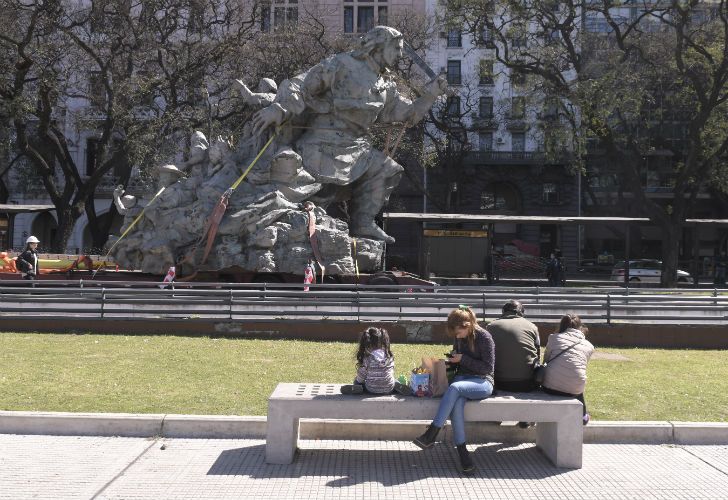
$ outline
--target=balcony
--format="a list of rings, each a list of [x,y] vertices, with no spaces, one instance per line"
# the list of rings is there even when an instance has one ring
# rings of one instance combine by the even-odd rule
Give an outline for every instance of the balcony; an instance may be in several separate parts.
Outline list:
[[[563,164],[569,161],[570,155],[567,151],[562,152],[557,158],[549,157],[542,151],[473,151],[466,154],[464,160],[464,165],[476,166],[481,165],[531,165],[554,164]]]
[[[489,165],[493,164],[506,165],[523,165],[540,164],[545,161],[545,156],[543,152],[531,151],[474,151],[466,154],[463,164],[470,165]]]
[[[471,121],[473,129],[486,130],[497,130],[499,126],[498,122],[494,116],[481,115],[477,113],[473,113],[471,116]]]
[[[521,115],[512,116],[511,114],[506,117],[506,125],[507,129],[515,131],[524,131],[528,129],[528,124],[525,118],[525,116]]]

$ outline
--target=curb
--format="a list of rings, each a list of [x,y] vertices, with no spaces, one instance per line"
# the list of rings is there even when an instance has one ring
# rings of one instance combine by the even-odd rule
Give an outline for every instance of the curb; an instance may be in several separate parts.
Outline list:
[[[266,439],[266,416],[183,415],[173,414],[72,413],[56,412],[0,411],[0,434],[39,434],[46,435],[144,437],[233,439]],[[728,423],[712,422],[618,421],[592,421],[584,430],[584,443],[621,443],[704,445],[728,445]],[[301,439],[386,440],[409,440],[421,433],[429,421],[302,419],[300,433]],[[465,424],[470,442],[535,442],[535,429],[519,429],[514,422],[505,422],[499,425],[495,423]],[[445,433],[451,433],[448,425]]]

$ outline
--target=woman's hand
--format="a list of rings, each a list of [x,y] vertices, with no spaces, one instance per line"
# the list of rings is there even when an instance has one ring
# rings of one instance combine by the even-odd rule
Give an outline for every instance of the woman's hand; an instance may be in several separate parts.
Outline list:
[[[453,354],[448,360],[449,362],[454,363],[460,363],[462,358],[462,354],[458,353],[459,354]]]

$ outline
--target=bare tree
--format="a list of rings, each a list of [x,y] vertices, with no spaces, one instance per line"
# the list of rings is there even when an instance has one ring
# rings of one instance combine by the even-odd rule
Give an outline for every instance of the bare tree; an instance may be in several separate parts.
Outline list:
[[[94,202],[97,188],[110,176],[123,184],[129,181],[132,165],[151,165],[170,155],[192,128],[209,128],[211,121],[224,121],[225,117],[212,113],[208,102],[227,92],[226,86],[217,81],[206,81],[205,75],[216,75],[222,81],[229,81],[234,74],[232,61],[235,49],[252,38],[254,9],[232,0],[155,0],[143,2],[96,0],[81,5],[63,2],[2,0],[8,28],[0,38],[2,55],[12,72],[5,77],[0,93],[3,111],[12,122],[16,148],[30,164],[33,176],[41,181],[48,196],[56,207],[58,227],[52,250],[63,251],[76,221],[86,212],[96,248],[100,248],[106,239],[112,218],[107,216],[103,225],[98,223]],[[91,134],[95,164],[84,172],[72,154],[70,146],[82,132]]]

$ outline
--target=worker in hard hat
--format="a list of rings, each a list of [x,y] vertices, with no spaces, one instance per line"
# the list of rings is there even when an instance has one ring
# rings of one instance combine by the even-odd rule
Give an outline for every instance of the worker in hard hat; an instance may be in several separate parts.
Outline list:
[[[26,241],[26,249],[17,259],[17,268],[21,271],[23,279],[34,280],[38,273],[39,267],[38,265],[39,261],[37,249],[40,241],[34,236],[29,236]]]

